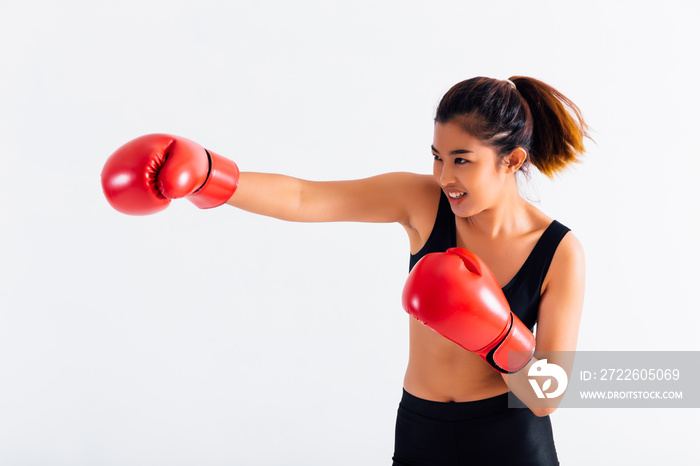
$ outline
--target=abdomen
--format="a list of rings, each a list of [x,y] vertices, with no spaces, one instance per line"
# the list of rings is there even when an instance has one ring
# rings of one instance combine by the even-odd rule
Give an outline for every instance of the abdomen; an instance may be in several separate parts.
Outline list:
[[[507,392],[507,386],[500,374],[474,353],[468,351],[430,329],[415,319],[410,318],[410,346],[409,361],[404,380],[404,389],[416,397],[434,401],[448,402],[472,401],[491,397]]]

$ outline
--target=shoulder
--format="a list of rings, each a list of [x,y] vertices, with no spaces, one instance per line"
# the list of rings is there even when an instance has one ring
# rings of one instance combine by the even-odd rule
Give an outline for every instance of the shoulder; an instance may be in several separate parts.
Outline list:
[[[397,185],[401,185],[419,195],[424,195],[439,189],[439,188],[432,175],[419,174],[407,172],[395,172],[386,174],[385,176]]]
[[[585,262],[584,249],[582,244],[572,231],[569,230],[562,239],[553,257],[553,263],[558,263],[575,265],[576,264],[581,265]]]
[[[582,244],[572,231],[568,231],[563,237],[554,254],[543,285],[544,290],[553,286],[558,287],[575,287],[578,285],[583,286],[585,271],[585,258],[584,249]]]
[[[442,191],[431,175],[414,175],[411,180],[410,188],[410,192],[406,193],[412,225],[420,223],[420,219],[426,216],[429,217],[431,227],[434,220],[440,198],[440,192]]]
[[[431,226],[439,200],[441,189],[431,175],[425,175],[410,173],[404,173],[398,172],[389,174],[392,180],[391,183],[403,200],[406,206],[410,226],[415,226],[416,222],[420,223],[419,219],[426,215],[431,216]]]
[[[416,219],[421,217],[423,213],[435,208],[439,199],[440,188],[431,175],[427,175],[404,172],[391,172],[364,180],[363,184],[355,187],[359,190],[365,190],[374,203],[391,203],[395,205],[399,205],[404,212],[404,219],[400,222],[407,226],[414,225]]]
[[[362,180],[358,180],[365,186],[359,186],[360,188],[365,187],[369,187],[373,185],[380,186],[386,191],[392,191],[397,195],[405,199],[412,200],[420,199],[439,189],[432,176],[407,172],[391,172],[369,178]]]
[[[432,175],[422,175],[402,173],[394,173],[396,191],[400,196],[405,209],[405,217],[401,223],[408,235],[412,253],[418,251],[427,240],[433,228],[437,213],[440,199],[441,188],[435,181]]]
[[[578,282],[582,283],[585,270],[585,256],[582,244],[573,232],[565,225],[558,222],[562,230],[555,231],[557,239],[561,238],[552,255],[550,264],[542,285],[541,294],[549,288],[558,288]],[[534,206],[530,205],[529,213],[534,229],[542,234],[556,221]]]

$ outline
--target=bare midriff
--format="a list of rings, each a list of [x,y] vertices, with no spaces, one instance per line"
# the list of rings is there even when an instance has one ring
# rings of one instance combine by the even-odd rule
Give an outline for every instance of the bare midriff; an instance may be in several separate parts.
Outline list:
[[[487,364],[480,356],[463,348],[433,331],[415,319],[410,317],[410,340],[409,361],[404,380],[404,389],[416,397],[438,402],[456,402],[480,400],[500,395],[508,391],[507,386],[500,373]]]

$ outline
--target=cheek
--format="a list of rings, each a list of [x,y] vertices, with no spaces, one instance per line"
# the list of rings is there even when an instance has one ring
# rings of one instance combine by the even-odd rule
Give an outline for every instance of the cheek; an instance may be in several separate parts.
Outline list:
[[[502,177],[490,170],[484,170],[472,179],[472,187],[474,190],[475,197],[478,197],[485,201],[498,196],[503,186],[503,181]]]

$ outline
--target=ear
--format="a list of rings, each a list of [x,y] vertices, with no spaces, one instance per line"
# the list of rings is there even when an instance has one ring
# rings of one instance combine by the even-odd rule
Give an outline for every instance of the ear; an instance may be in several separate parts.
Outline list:
[[[523,164],[527,159],[528,155],[524,148],[518,147],[509,154],[504,158],[504,162],[507,168],[507,173],[513,173],[517,171]]]

